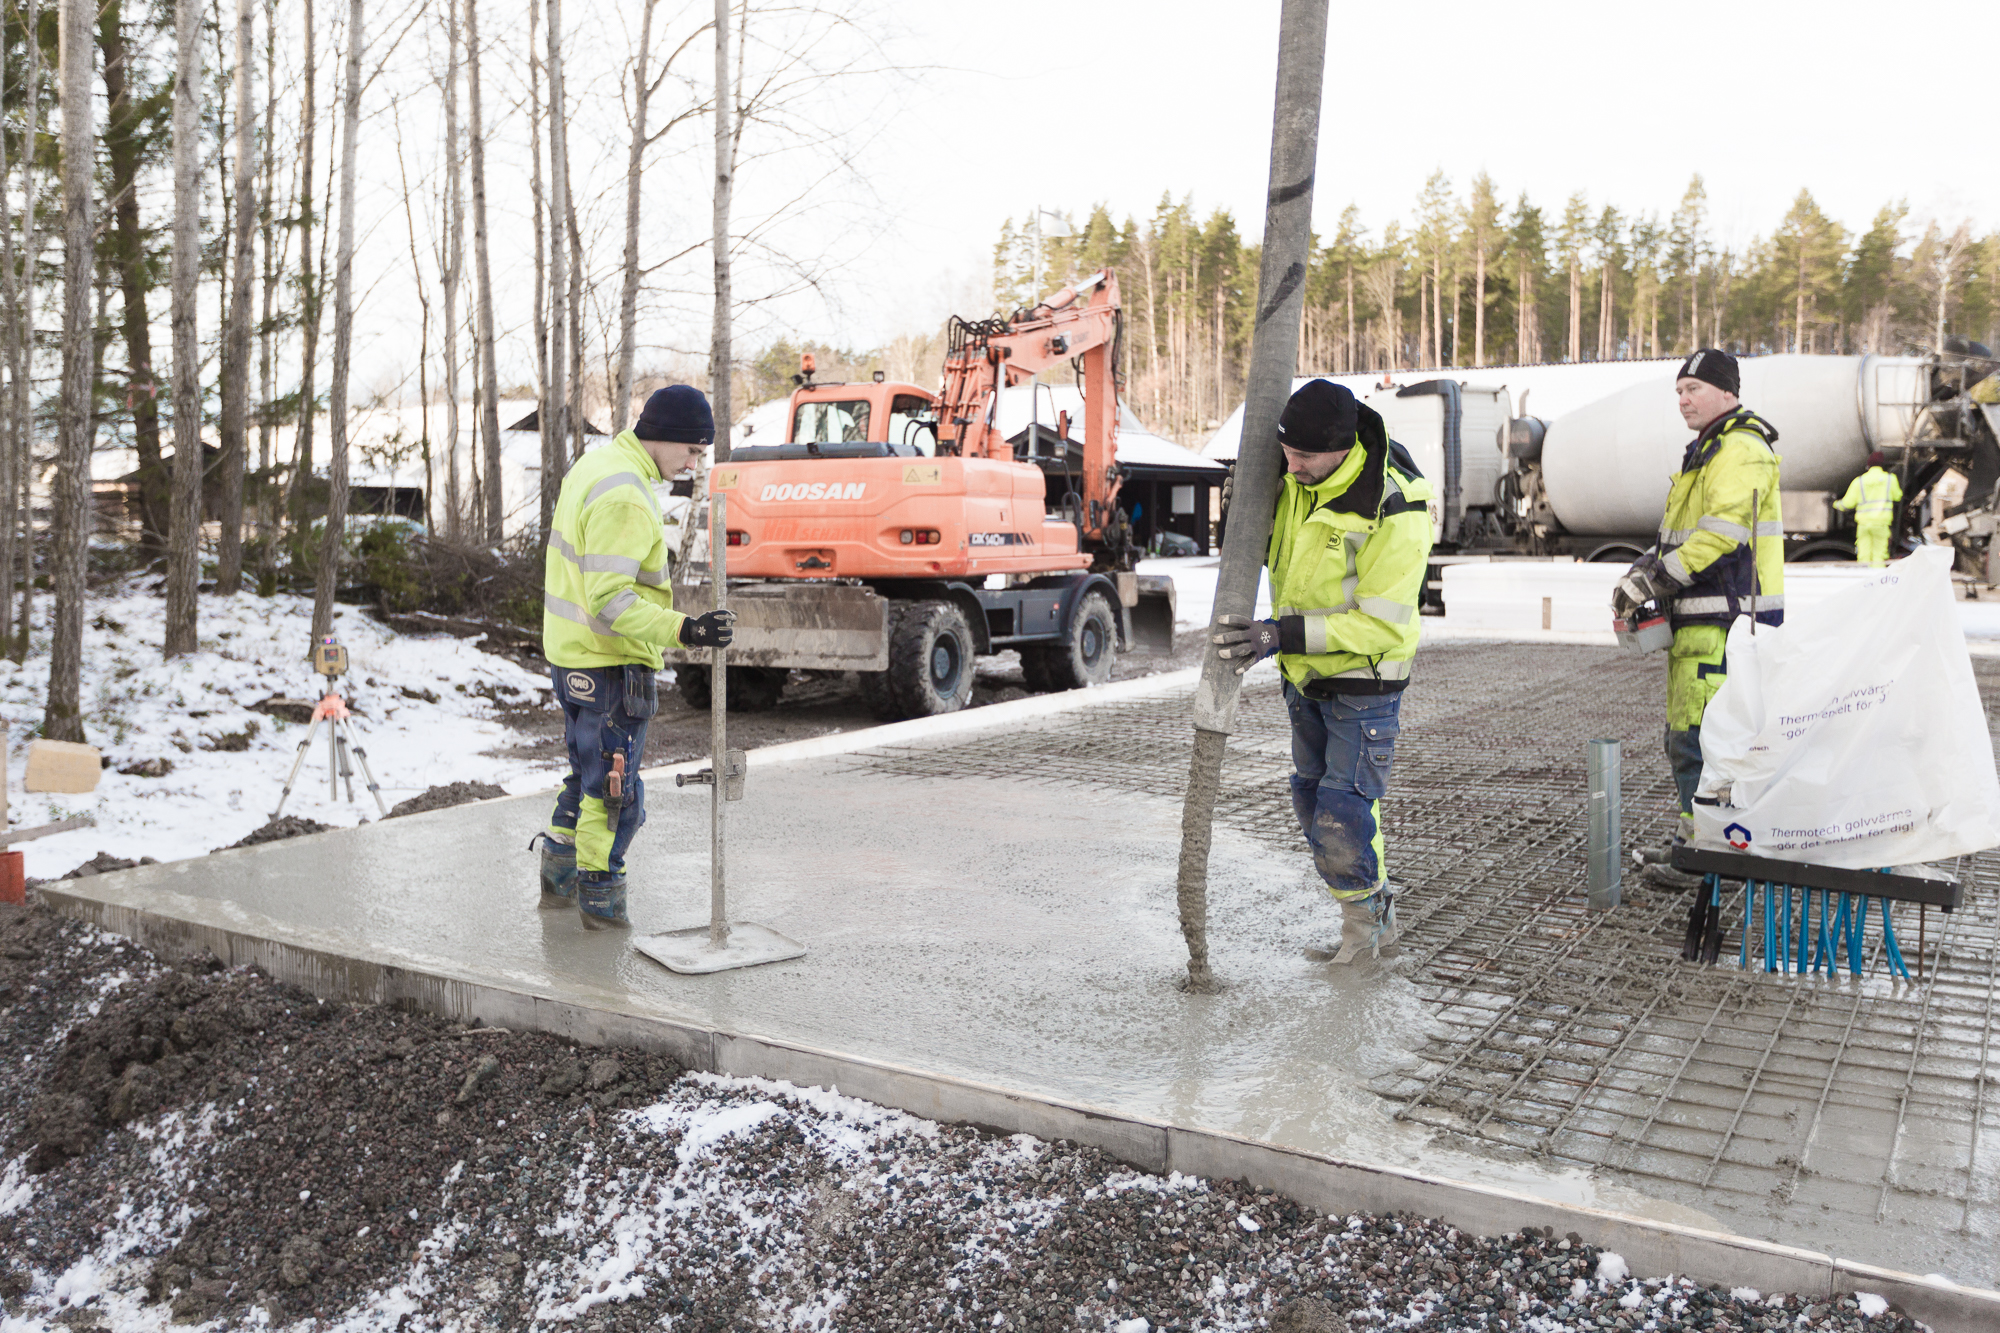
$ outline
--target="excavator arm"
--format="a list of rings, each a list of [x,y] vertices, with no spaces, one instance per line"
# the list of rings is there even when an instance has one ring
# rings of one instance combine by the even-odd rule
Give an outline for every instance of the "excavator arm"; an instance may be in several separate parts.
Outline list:
[[[1035,374],[1081,359],[1085,412],[1080,534],[1085,544],[1104,545],[1111,530],[1121,523],[1115,503],[1122,480],[1116,457],[1119,411],[1115,361],[1120,321],[1119,292],[1115,276],[1106,269],[1005,320],[952,321],[939,414],[939,452],[969,457],[1012,459],[1012,447],[1002,435],[997,422],[998,390],[1024,383]]]

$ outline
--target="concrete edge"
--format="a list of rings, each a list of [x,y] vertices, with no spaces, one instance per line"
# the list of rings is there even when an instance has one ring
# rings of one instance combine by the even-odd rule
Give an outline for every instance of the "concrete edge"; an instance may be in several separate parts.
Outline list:
[[[231,965],[254,964],[323,998],[382,1004],[563,1037],[585,1045],[617,1044],[668,1053],[689,1069],[827,1087],[923,1118],[1088,1145],[1144,1171],[1242,1180],[1333,1216],[1353,1211],[1413,1213],[1436,1218],[1474,1234],[1499,1235],[1534,1226],[1572,1235],[1626,1257],[1634,1272],[1824,1297],[1860,1290],[1877,1293],[1941,1333],[1980,1333],[2000,1326],[2000,1292],[1963,1287],[1767,1242],[1278,1146],[1218,1131],[1184,1127],[873,1060],[469,981],[402,965],[372,961],[46,886],[40,891],[55,909],[175,958],[206,950]]]
[[[1067,712],[1081,707],[1136,698],[1183,689],[1191,690],[1201,675],[1197,667],[1116,681],[1097,687],[1053,692],[931,717],[910,719],[757,748],[747,752],[753,762],[782,763],[856,752],[860,750],[989,729]],[[691,772],[708,765],[706,758],[642,770],[645,777]]]

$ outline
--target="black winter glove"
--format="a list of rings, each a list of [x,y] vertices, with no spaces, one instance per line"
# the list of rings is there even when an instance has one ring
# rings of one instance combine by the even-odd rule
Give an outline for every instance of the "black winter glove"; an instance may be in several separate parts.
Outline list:
[[[1287,616],[1277,620],[1255,620],[1239,615],[1223,615],[1216,622],[1219,632],[1212,635],[1212,642],[1218,645],[1218,656],[1227,660],[1242,659],[1236,674],[1244,674],[1257,662],[1282,651],[1298,653],[1304,651],[1304,621],[1302,616]]]
[[[1677,587],[1655,551],[1649,551],[1635,562],[1614,588],[1613,604],[1614,614],[1621,619],[1629,619],[1631,613],[1647,603],[1656,601],[1675,592]]]
[[[711,611],[684,619],[680,632],[680,641],[683,646],[691,648],[711,648],[726,647],[733,641],[733,624],[736,618],[735,611],[725,609]]]

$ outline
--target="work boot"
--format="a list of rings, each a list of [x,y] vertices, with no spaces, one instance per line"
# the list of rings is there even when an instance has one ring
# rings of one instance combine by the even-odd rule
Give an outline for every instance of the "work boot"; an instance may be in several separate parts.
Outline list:
[[[1641,881],[1651,886],[1674,891],[1688,891],[1701,885],[1704,881],[1704,876],[1679,870],[1664,862],[1646,864],[1640,872]]]
[[[1365,899],[1340,900],[1342,915],[1341,947],[1331,960],[1337,963],[1352,963],[1365,948],[1372,959],[1379,958],[1381,948],[1396,943],[1399,934],[1395,918],[1393,893],[1385,887]]]
[[[567,909],[575,903],[577,870],[575,845],[561,843],[545,834],[537,835],[541,840],[540,885],[541,893],[539,906],[543,909]]]
[[[580,871],[576,881],[576,900],[581,924],[588,930],[625,929],[631,927],[627,911],[627,880],[625,875],[608,872]]]

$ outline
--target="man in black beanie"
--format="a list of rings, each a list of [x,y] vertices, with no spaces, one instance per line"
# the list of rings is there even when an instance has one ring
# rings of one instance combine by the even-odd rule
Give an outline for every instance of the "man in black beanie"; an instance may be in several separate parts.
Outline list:
[[[1222,657],[1240,661],[1239,674],[1266,656],[1277,656],[1292,730],[1294,773],[1290,782],[1294,810],[1318,870],[1342,911],[1341,945],[1333,960],[1345,963],[1395,941],[1396,929],[1380,814],[1398,733],[1401,692],[1408,683],[1419,636],[1418,608],[1434,531],[1427,504],[1433,491],[1405,450],[1387,437],[1381,417],[1341,385],[1317,378],[1296,390],[1281,416],[1276,436],[1288,470],[1278,499],[1267,557],[1274,608],[1270,621],[1224,615],[1213,638]]]
[[[657,707],[656,675],[664,646],[717,647],[731,642],[733,612],[713,611],[691,618],[673,609],[667,546],[655,485],[700,461],[714,435],[714,419],[704,394],[688,385],[674,385],[652,394],[634,427],[579,458],[564,478],[545,554],[544,650],[564,715],[569,770],[542,835],[541,906],[576,909],[585,929],[628,927],[624,854],[645,817],[640,769],[648,721]]]
[[[1727,631],[1738,616],[1754,614],[1759,624],[1782,624],[1784,542],[1776,429],[1739,403],[1740,379],[1736,358],[1725,351],[1705,347],[1688,356],[1676,377],[1675,392],[1684,424],[1696,432],[1670,485],[1658,542],[1628,570],[1614,591],[1613,612],[1623,619],[1650,602],[1667,613],[1674,635],[1669,655],[1665,746],[1680,803],[1682,840],[1692,836],[1691,802],[1701,774],[1700,726],[1706,706],[1725,679]],[[1657,862],[1646,870],[1646,878],[1669,887],[1690,887],[1696,880]]]

